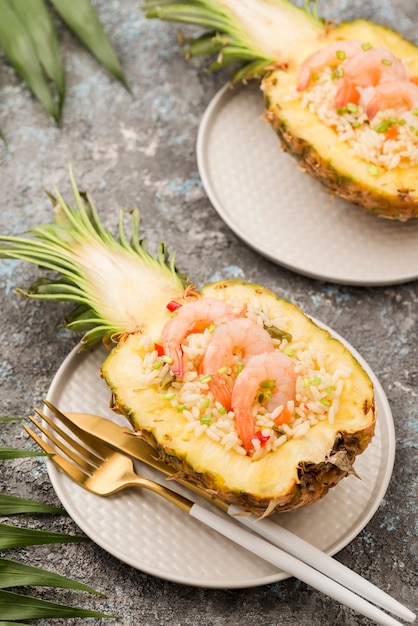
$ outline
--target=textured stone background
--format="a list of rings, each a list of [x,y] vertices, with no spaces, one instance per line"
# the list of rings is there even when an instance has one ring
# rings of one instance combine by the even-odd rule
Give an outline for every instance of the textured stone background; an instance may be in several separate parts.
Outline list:
[[[296,275],[265,260],[241,243],[215,213],[203,190],[196,165],[195,144],[200,119],[212,97],[227,80],[228,74],[211,75],[203,71],[204,61],[185,62],[178,45],[175,26],[145,19],[135,0],[94,1],[118,53],[133,91],[133,97],[111,79],[66,31],[61,32],[67,72],[67,99],[61,128],[57,129],[4,62],[0,67],[0,126],[8,140],[8,147],[0,146],[0,233],[17,235],[32,225],[51,220],[51,211],[43,190],[57,185],[64,194],[68,191],[67,160],[72,160],[79,185],[89,190],[107,227],[114,228],[119,207],[141,206],[145,234],[153,250],[162,238],[171,250],[178,250],[177,263],[199,286],[215,277],[237,277],[265,285],[338,331],[362,354],[376,373],[388,397],[395,419],[397,452],[393,478],[380,508],[365,529],[336,557],[417,610],[417,372],[417,283],[377,288],[358,288],[324,283]],[[115,623],[126,626],[200,625],[262,626],[331,625],[365,626],[370,622],[295,580],[248,590],[208,590],[185,587],[156,579],[117,561],[93,544],[20,550],[12,556],[82,580],[107,594],[107,600],[92,599],[69,592],[60,597],[122,616]],[[24,301],[13,294],[14,287],[28,284],[39,275],[35,267],[4,261],[0,263],[1,320],[0,415],[25,415],[40,404],[59,365],[78,339],[59,327],[66,306]],[[340,21],[362,16],[396,28],[418,45],[416,4],[406,0],[388,1],[333,0],[321,5],[322,16]],[[58,502],[41,459],[4,462],[0,468],[2,492]],[[18,425],[1,425],[0,445],[32,446]],[[74,532],[78,530],[70,519],[38,520],[33,525]],[[80,626],[86,620],[73,620],[74,625]],[[45,597],[54,598],[54,592],[44,592]]]

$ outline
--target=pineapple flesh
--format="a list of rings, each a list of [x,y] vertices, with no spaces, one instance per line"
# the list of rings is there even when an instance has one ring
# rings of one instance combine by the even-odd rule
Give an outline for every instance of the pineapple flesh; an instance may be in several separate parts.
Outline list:
[[[28,261],[49,271],[49,277],[37,280],[29,289],[16,292],[30,298],[71,302],[76,305],[67,318],[68,329],[84,333],[82,343],[86,348],[102,339],[110,351],[100,371],[108,385],[113,408],[124,414],[139,435],[153,447],[158,455],[188,480],[224,500],[260,515],[292,510],[315,502],[342,478],[353,472],[355,457],[363,452],[373,437],[375,422],[374,387],[366,372],[343,344],[317,325],[297,307],[260,286],[236,281],[220,281],[196,290],[176,268],[162,244],[156,259],[147,252],[138,236],[138,213],[133,212],[132,235],[129,239],[120,221],[118,240],[104,229],[89,197],[79,192],[71,173],[75,206],[67,205],[58,192],[52,197],[56,216],[52,224],[36,227],[25,237],[0,236],[0,258]],[[265,420],[270,390],[280,386],[275,379],[272,385],[261,385],[254,399],[257,416],[252,424],[255,436],[247,448],[240,440],[240,431],[233,411],[215,402],[202,380],[198,358],[190,371],[202,389],[194,400],[200,408],[189,407],[190,395],[180,407],[176,397],[188,390],[186,378],[173,374],[174,368],[162,347],[164,331],[169,323],[181,317],[178,308],[210,300],[238,310],[257,314],[253,324],[259,324],[259,310],[263,315],[261,332],[267,334],[275,349],[300,367],[292,403],[268,416],[269,423],[256,424],[257,419]],[[217,329],[200,327],[199,319],[182,344],[197,345],[212,341]],[[230,435],[237,440],[233,446],[211,436],[213,415],[229,421]],[[303,432],[292,430],[297,406],[302,413]],[[232,384],[247,370],[250,359],[239,368],[237,364]]]
[[[418,146],[418,48],[393,30],[362,19],[338,25],[323,22],[311,11],[298,8],[286,0],[192,0],[178,4],[145,0],[144,8],[148,17],[194,24],[207,29],[207,33],[183,41],[186,56],[201,55],[215,55],[211,69],[241,63],[231,78],[233,83],[258,77],[265,104],[265,118],[277,133],[283,149],[297,159],[299,166],[335,194],[379,217],[404,221],[418,217],[418,160],[413,156]],[[358,90],[355,100],[344,107],[330,105],[337,124],[341,119],[347,131],[344,135],[316,109],[312,110],[297,86],[301,69],[312,54],[324,49],[335,41],[347,42],[358,41],[369,49],[385,49],[403,64],[407,77],[400,86],[393,80],[393,91],[406,90],[414,92],[407,102],[399,101],[398,95],[373,121],[362,115],[351,116],[354,107],[358,108]],[[335,71],[332,80],[334,84],[343,76],[344,62],[338,67],[333,63],[327,70]],[[376,85],[371,78],[368,91],[360,90],[364,98],[370,98]],[[367,82],[368,70],[372,74],[376,68],[371,67],[361,76],[360,83]],[[363,145],[372,138],[373,147],[366,150]],[[319,87],[312,84],[307,91]],[[318,91],[320,97],[327,93]]]

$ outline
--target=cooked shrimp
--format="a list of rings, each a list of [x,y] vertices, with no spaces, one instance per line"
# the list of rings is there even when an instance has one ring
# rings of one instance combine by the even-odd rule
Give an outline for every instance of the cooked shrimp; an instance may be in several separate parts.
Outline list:
[[[408,73],[403,63],[398,59],[388,50],[384,48],[370,48],[362,50],[343,63],[343,75],[339,80],[339,84],[335,101],[336,107],[341,107],[346,106],[349,102],[358,103],[360,95],[357,87],[363,87],[375,86],[388,81],[404,81],[408,80]]]
[[[274,388],[273,392],[277,405],[286,406],[289,400],[295,400],[296,375],[294,369],[294,362],[292,358],[279,351],[250,357],[242,371],[237,377],[232,390],[231,405],[234,412],[237,431],[243,446],[248,453],[251,449],[255,431],[254,419],[252,413],[252,406],[257,395],[264,382],[269,381]]]
[[[371,121],[381,109],[393,109],[401,111],[411,111],[418,108],[418,86],[413,83],[408,81],[398,82],[393,81],[391,82],[385,82],[375,87],[373,94],[366,107],[366,114]]]
[[[167,322],[162,332],[161,340],[165,354],[170,357],[173,361],[171,369],[174,375],[178,377],[182,377],[184,373],[183,360],[183,354],[181,345],[187,336],[197,325],[206,327],[212,324],[219,324],[236,318],[244,314],[245,310],[244,306],[240,309],[236,309],[229,304],[215,298],[206,297],[187,303],[180,307],[177,311],[177,315]]]
[[[333,42],[309,56],[301,65],[299,72],[297,87],[298,91],[302,91],[308,87],[314,74],[326,67],[333,67],[342,63],[345,59],[350,58],[362,50],[362,42],[355,40],[341,40]]]
[[[275,351],[270,334],[255,322],[247,318],[238,318],[217,327],[208,346],[202,362],[202,373],[211,375],[209,386],[216,400],[229,410],[231,406],[231,390],[220,372],[221,368],[231,366],[234,354],[238,354],[242,363],[245,364],[251,356]]]

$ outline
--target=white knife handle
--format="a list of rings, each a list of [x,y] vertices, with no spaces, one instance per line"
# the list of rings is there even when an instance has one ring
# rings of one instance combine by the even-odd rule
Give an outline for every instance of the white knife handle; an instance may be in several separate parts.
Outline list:
[[[234,522],[194,503],[190,510],[190,515],[249,551],[295,577],[361,614],[373,620],[382,626],[403,626],[399,622],[362,598],[296,558],[242,527]]]
[[[395,599],[350,569],[323,552],[314,546],[268,519],[259,519],[254,515],[243,515],[242,510],[235,506],[229,506],[228,514],[251,530],[285,551],[350,589],[363,597],[409,622],[414,622],[416,618],[415,614]]]

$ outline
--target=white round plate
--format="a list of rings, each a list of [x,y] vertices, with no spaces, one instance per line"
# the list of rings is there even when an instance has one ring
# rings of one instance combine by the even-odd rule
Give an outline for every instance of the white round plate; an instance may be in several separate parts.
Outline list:
[[[209,588],[239,588],[252,587],[283,580],[287,575],[208,528],[159,496],[146,490],[130,489],[106,498],[93,495],[70,480],[51,461],[47,461],[49,475],[54,488],[65,509],[84,533],[105,550],[120,560],[142,571],[173,582]],[[374,514],[385,494],[393,469],[395,446],[394,426],[391,411],[383,390],[373,373],[362,359],[346,342],[342,340],[367,371],[374,383],[378,416],[376,434],[368,448],[356,461],[356,470],[361,479],[350,476],[343,480],[320,501],[304,509],[272,516],[273,520],[329,554],[334,554],[350,542],[363,528]],[[107,352],[100,346],[88,351],[80,351],[77,346],[64,361],[54,378],[47,398],[64,412],[88,412],[104,416],[128,427],[125,419],[109,410],[110,391],[98,374]],[[138,462],[137,472],[152,478],[156,473]],[[175,483],[171,480],[169,487],[174,489]]]
[[[263,114],[263,97],[257,84],[244,87],[224,87],[213,99],[202,118],[197,139],[197,160],[202,183],[212,205],[231,230],[247,244],[268,259],[303,275],[331,282],[364,286],[373,286],[401,283],[418,278],[418,219],[405,223],[391,221],[367,214],[360,208],[337,197],[332,197],[322,185],[300,170],[297,161],[281,150],[278,138],[268,123],[261,119]]]

